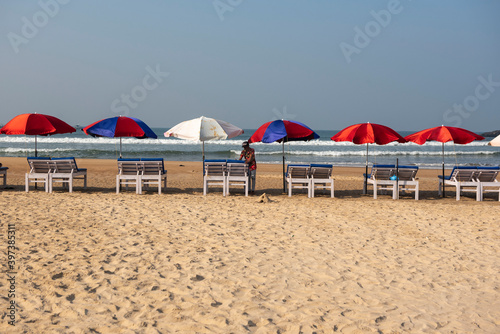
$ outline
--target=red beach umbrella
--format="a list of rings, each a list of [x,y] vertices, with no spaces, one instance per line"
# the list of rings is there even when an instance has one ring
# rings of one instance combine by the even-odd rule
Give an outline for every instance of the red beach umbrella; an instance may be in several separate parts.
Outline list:
[[[428,141],[437,141],[442,143],[442,153],[443,157],[442,166],[442,176],[444,180],[444,171],[445,167],[444,160],[444,143],[452,141],[457,144],[467,144],[475,140],[484,140],[485,138],[470,131],[465,129],[455,127],[451,127],[442,125],[442,126],[426,129],[412,134],[405,137],[407,141],[415,142],[416,144],[421,145]],[[444,181],[442,184],[442,192],[444,198],[445,196],[445,192]]]
[[[444,126],[440,126],[420,131],[405,137],[406,140],[414,142],[420,145],[424,144],[427,141],[436,141],[444,143],[451,141],[457,144],[467,144],[475,140],[484,140],[485,138],[470,131],[465,129],[454,127]]]
[[[56,134],[71,133],[77,130],[65,122],[55,117],[48,115],[33,113],[19,115],[10,120],[5,126],[0,129],[0,134],[15,135],[35,135],[35,156],[37,156],[37,135],[51,135]]]
[[[366,162],[365,169],[365,177],[363,193],[366,193],[367,187],[368,165],[368,144],[377,143],[375,144],[384,145],[396,141],[404,144],[406,140],[394,130],[386,126],[372,123],[362,123],[358,124],[352,125],[342,130],[333,136],[331,140],[338,142],[345,141],[353,142],[355,144],[367,144]]]

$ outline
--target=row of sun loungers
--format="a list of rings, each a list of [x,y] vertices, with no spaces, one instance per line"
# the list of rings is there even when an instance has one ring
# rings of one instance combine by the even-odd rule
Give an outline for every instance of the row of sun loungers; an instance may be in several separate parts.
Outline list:
[[[39,183],[43,183],[45,187],[45,191],[51,193],[53,188],[53,183],[62,183],[64,187],[68,187],[70,193],[72,192],[74,180],[81,179],[84,181],[84,188],[87,188],[87,169],[82,169],[77,167],[76,162],[74,158],[56,158],[36,157],[27,158],[30,169],[30,172],[25,174],[25,188],[26,192],[29,192],[29,184],[32,183],[38,184]]]
[[[167,186],[167,172],[164,167],[164,162],[162,158],[144,158],[140,159],[118,159],[118,174],[116,177],[116,193],[119,193],[122,185],[125,185],[126,189],[130,185],[134,185],[136,189],[136,194],[142,194],[143,187],[147,189],[151,186],[157,186],[159,195],[162,193],[162,180],[164,184],[164,190]]]
[[[500,167],[477,167],[462,166],[458,167],[454,167],[450,175],[445,177],[439,176],[439,195],[442,195],[442,184],[456,187],[456,201],[460,200],[461,192],[476,192],[476,201],[482,201],[484,192],[494,192],[499,193],[499,202],[500,200],[500,182],[497,181],[497,177],[500,171]]]
[[[334,198],[334,180],[332,177],[333,165],[320,164],[300,165],[295,164],[293,165],[288,165],[286,174],[286,178],[288,189],[288,195],[292,196],[293,189],[307,189],[308,197],[314,197],[315,190],[320,189],[325,189],[330,190],[330,196]]]
[[[74,157],[64,158],[32,157],[27,159],[31,171],[25,174],[25,190],[29,193],[30,183],[43,184],[46,192],[52,193],[54,184],[60,183],[72,193],[74,180],[83,180],[85,189],[87,185],[87,170],[78,167]],[[138,194],[152,186],[156,186],[160,195],[167,185],[167,172],[164,167],[164,162],[162,158],[144,159],[118,159],[118,173],[116,177],[116,193],[119,193],[122,187],[134,186]],[[439,196],[443,186],[455,186],[457,202],[463,192],[475,192],[477,201],[482,201],[484,193],[493,192],[499,194],[500,202],[500,182],[496,180],[500,171],[500,167],[454,167],[450,175],[443,177],[439,175]],[[375,200],[379,192],[384,191],[392,192],[392,199],[398,199],[401,192],[414,192],[415,201],[419,199],[419,182],[417,178],[418,166],[373,165],[371,173],[367,175],[367,184],[373,187],[373,196]],[[248,197],[249,177],[248,164],[240,160],[221,160],[205,160],[203,172],[203,195],[207,194],[210,187],[215,186],[221,188],[224,196],[229,195],[231,187],[243,187],[244,193]],[[293,191],[300,189],[307,190],[307,197],[314,197],[317,190],[326,190],[334,198],[334,191],[333,166],[328,164],[313,164],[307,165],[289,164],[285,176],[288,188],[288,195],[292,196]],[[7,174],[8,167],[0,167],[0,175],[3,179],[3,185],[6,186]]]
[[[248,165],[241,160],[226,160],[218,159],[216,160],[205,160],[204,165],[203,191],[203,195],[206,195],[210,186],[222,186],[223,196],[229,195],[231,185],[232,186],[244,187],[245,196],[248,196],[248,189],[249,185],[248,174],[249,174]]]
[[[404,192],[409,191],[413,191],[415,195],[415,200],[419,200],[419,183],[416,177],[418,170],[418,166],[407,166],[385,165],[374,165],[370,174],[363,176],[367,177],[367,184],[372,185],[373,187],[373,198],[377,200],[378,191],[392,191],[392,195],[393,199],[399,199],[399,195],[400,191]]]

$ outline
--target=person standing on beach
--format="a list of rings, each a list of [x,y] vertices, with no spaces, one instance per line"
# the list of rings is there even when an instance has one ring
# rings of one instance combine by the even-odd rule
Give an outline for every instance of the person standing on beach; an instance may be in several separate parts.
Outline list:
[[[240,160],[244,159],[245,163],[249,165],[249,183],[250,193],[254,193],[255,189],[256,175],[256,169],[255,150],[252,148],[250,148],[248,141],[246,141],[242,143],[242,145],[243,149],[240,155],[239,161]]]

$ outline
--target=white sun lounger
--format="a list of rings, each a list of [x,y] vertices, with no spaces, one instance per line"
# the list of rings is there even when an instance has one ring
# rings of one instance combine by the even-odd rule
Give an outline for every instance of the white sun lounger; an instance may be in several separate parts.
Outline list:
[[[330,190],[330,195],[332,199],[334,196],[334,180],[332,177],[333,165],[317,164],[310,164],[310,182],[311,184],[310,189],[310,193],[311,197],[314,197],[316,189],[323,189]]]
[[[477,167],[476,173],[474,176],[475,180],[480,183],[480,188],[479,192],[481,202],[483,199],[484,193],[491,192],[498,193],[500,202],[500,183],[497,179],[497,177],[500,172],[500,167]]]
[[[87,186],[87,169],[78,168],[74,157],[69,158],[52,158],[51,161],[53,168],[50,174],[49,188],[49,192],[52,192],[53,188],[53,183],[62,183],[65,187],[67,184],[70,194],[73,190],[73,184],[74,180],[84,180],[84,188],[88,187]]]
[[[127,190],[129,185],[135,185],[137,194],[142,194],[141,181],[141,174],[142,170],[141,167],[141,163],[139,159],[118,159],[118,174],[116,177],[116,193],[119,193],[122,185],[126,185],[125,186]]]
[[[151,185],[154,185],[158,187],[158,194],[161,194],[162,190],[162,181],[164,181],[164,185],[165,191],[167,186],[167,172],[164,168],[164,163],[163,158],[153,158],[149,159],[147,158],[141,158],[141,191],[142,187],[147,188]]]
[[[287,165],[286,179],[288,187],[288,196],[291,197],[293,189],[307,189],[307,196],[311,197],[310,167],[309,165]]]
[[[245,196],[248,196],[249,178],[249,172],[248,165],[243,161],[235,162],[237,161],[231,162],[228,161],[226,167],[226,194],[229,195],[231,186],[244,186]]]
[[[30,182],[36,184],[40,183],[44,183],[45,188],[45,192],[50,192],[50,174],[54,169],[53,163],[50,158],[34,157],[28,157],[27,159],[30,169],[29,173],[25,173],[25,191],[29,193],[29,186]]]
[[[477,173],[477,167],[461,166],[455,166],[449,176],[445,176],[443,181],[442,175],[438,176],[439,180],[438,187],[438,193],[441,197],[442,193],[442,184],[447,185],[454,186],[456,189],[456,201],[460,200],[461,192],[475,192],[477,201],[481,201],[481,196],[480,183],[474,178]]]
[[[0,167],[0,177],[3,178],[3,186],[5,187],[7,183],[7,173],[8,167]]]
[[[226,162],[225,160],[205,160],[204,165],[203,190],[203,195],[207,194],[209,186],[222,186],[223,196],[226,196]]]
[[[415,200],[419,200],[419,182],[416,177],[418,172],[418,166],[402,166],[398,167],[396,171],[397,175],[397,179],[398,191],[397,198],[399,198],[399,193],[401,190],[404,194],[407,191],[414,191]]]

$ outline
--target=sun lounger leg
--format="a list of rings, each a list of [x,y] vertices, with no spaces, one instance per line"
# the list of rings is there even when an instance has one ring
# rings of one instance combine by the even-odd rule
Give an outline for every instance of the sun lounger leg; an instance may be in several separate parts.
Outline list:
[[[374,182],[373,187],[373,193],[374,191],[373,198],[376,199],[377,199],[377,186],[376,182]]]
[[[417,181],[415,189],[415,200],[419,200],[419,184]]]
[[[118,174],[116,177],[116,194],[119,194],[120,188],[120,177]]]
[[[460,190],[460,186],[459,183],[456,187],[456,200],[459,201],[460,199],[460,194],[461,188]]]
[[[396,185],[396,182],[394,182],[393,185],[393,199],[395,200],[399,198],[399,186]]]

